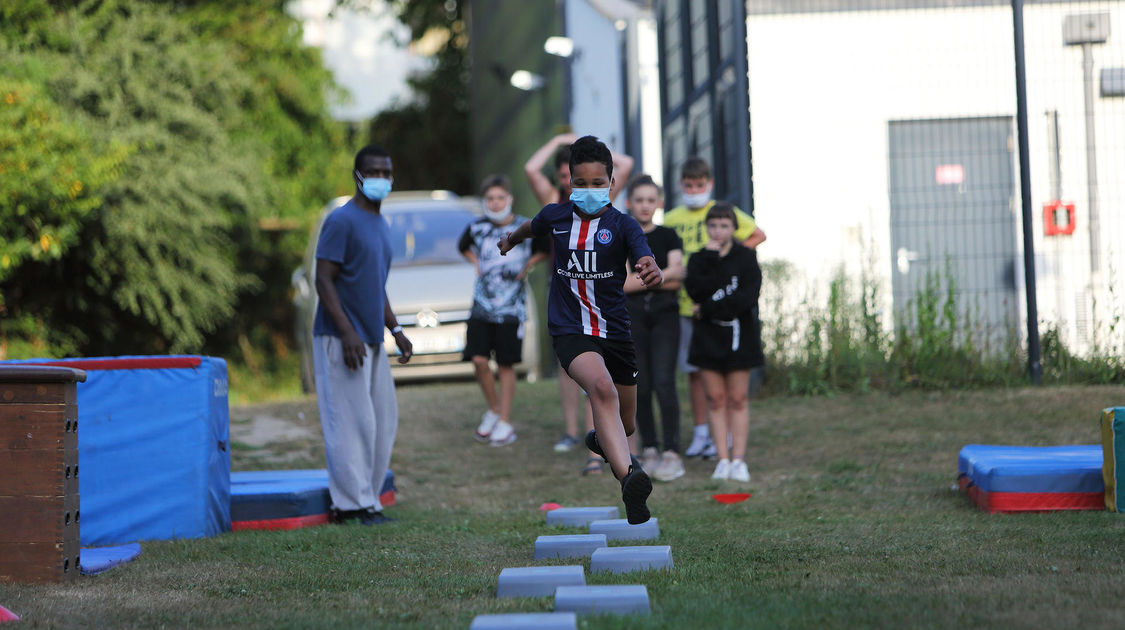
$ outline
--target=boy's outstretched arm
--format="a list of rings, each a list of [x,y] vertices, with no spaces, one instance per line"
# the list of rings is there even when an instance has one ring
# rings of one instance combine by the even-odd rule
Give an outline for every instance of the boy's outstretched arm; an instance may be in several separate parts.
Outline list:
[[[529,221],[521,224],[515,231],[507,233],[498,241],[497,245],[500,251],[501,255],[505,255],[518,244],[532,235],[531,226],[531,222]]]

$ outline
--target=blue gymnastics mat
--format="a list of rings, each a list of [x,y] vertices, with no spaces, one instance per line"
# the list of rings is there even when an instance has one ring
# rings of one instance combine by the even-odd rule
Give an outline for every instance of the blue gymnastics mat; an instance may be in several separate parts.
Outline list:
[[[1037,447],[970,444],[962,448],[958,460],[958,480],[960,486],[980,508],[992,511],[1044,511],[1068,509],[1102,509],[1104,500],[1104,480],[1102,474],[1103,451],[1101,445],[1082,445]]]
[[[231,501],[230,510],[233,530],[256,529],[291,529],[328,523],[331,504],[327,471],[323,469],[231,472],[230,476],[231,490]],[[395,499],[394,472],[388,470],[380,495],[380,500],[384,506],[394,505]]]
[[[97,575],[122,564],[130,562],[142,553],[140,543],[132,543],[126,545],[118,546],[81,549],[80,558],[81,574],[86,575]]]

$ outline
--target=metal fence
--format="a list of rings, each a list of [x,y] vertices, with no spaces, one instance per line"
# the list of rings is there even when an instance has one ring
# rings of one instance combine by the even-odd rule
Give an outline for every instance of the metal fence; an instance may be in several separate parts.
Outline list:
[[[865,272],[884,288],[884,308],[899,318],[930,278],[953,284],[958,303],[992,337],[1015,334],[1027,341],[1028,289],[1038,296],[1035,330],[1055,330],[1068,348],[1084,353],[1121,352],[1125,250],[1125,1],[1026,2],[1021,10],[1026,77],[1027,166],[1021,170],[1016,69],[1016,14],[1012,1],[752,0],[746,3],[749,98],[754,211],[769,240],[759,249],[762,260],[789,260],[814,292],[841,268],[857,276]],[[1025,244],[1021,188],[1026,181],[1032,210]],[[1034,275],[1025,274],[1024,253],[1030,253]]]

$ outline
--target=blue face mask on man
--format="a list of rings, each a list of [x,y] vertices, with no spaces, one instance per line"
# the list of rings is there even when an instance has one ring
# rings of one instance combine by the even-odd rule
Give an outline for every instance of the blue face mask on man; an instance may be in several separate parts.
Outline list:
[[[570,200],[575,203],[581,211],[587,214],[595,214],[610,203],[609,193],[610,189],[608,186],[604,188],[573,188],[570,196]]]
[[[361,190],[365,197],[372,201],[381,201],[388,195],[392,187],[392,183],[391,179],[374,177],[370,178],[365,178],[356,170],[356,176],[361,180]]]

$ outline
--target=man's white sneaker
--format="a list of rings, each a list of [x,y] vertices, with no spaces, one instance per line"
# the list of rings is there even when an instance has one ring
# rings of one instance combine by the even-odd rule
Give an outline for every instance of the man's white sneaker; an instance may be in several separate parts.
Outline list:
[[[512,426],[508,422],[498,421],[492,431],[489,438],[489,444],[495,447],[504,446],[513,443],[516,439],[516,435]]]
[[[475,435],[476,439],[483,442],[490,442],[490,436],[500,419],[500,415],[490,410],[486,410],[482,415],[481,422],[476,430]]]
[[[708,449],[714,450],[714,446],[709,434],[703,435],[696,433],[689,447],[685,450],[684,455],[688,457],[698,457],[704,454],[704,451]]]
[[[734,460],[731,465],[729,472],[729,479],[734,481],[745,482],[749,482],[751,478],[748,469],[747,464],[742,460]]]
[[[714,480],[726,480],[730,478],[731,466],[730,460],[722,459],[717,464],[711,477]]]
[[[685,473],[681,458],[674,452],[669,450],[664,452],[652,475],[654,479],[665,482],[669,482],[682,477]]]
[[[651,471],[655,471],[661,459],[659,451],[654,447],[647,447],[643,449],[641,460],[642,467],[646,472]]]

